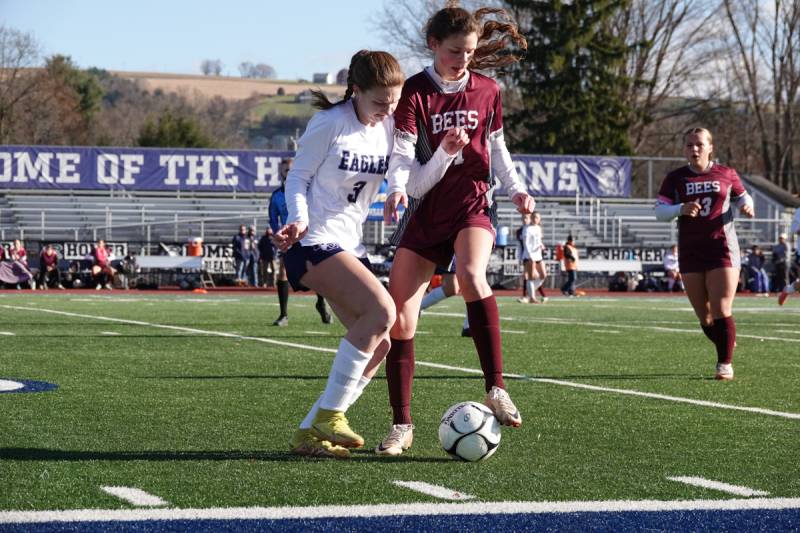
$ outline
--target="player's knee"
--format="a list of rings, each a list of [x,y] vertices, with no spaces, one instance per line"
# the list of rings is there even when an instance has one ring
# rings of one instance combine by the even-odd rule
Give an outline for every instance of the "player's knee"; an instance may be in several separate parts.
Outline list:
[[[379,301],[378,304],[368,311],[366,315],[372,324],[376,333],[385,333],[389,331],[395,323],[396,319],[396,313],[392,300],[387,298],[386,301]]]
[[[472,271],[465,271],[459,278],[459,283],[464,293],[474,291],[486,285],[486,278],[484,272]]]

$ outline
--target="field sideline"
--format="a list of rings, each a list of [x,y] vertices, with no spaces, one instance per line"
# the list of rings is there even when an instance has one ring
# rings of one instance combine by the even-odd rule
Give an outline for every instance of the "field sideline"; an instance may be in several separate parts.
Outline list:
[[[286,440],[323,386],[342,327],[321,325],[309,297],[290,298],[290,327],[273,328],[278,305],[273,294],[232,293],[201,295],[85,292],[81,294],[3,293],[0,298],[3,315],[0,390],[26,385],[0,394],[0,530],[63,531],[68,521],[77,529],[121,528],[125,530],[281,528],[312,529],[487,528],[760,530],[784,530],[800,528],[800,394],[796,385],[800,362],[800,297],[779,308],[773,299],[738,298],[735,306],[738,336],[735,382],[715,382],[713,347],[703,338],[685,297],[552,299],[547,305],[524,305],[507,296],[500,299],[508,389],[524,416],[522,429],[505,429],[499,451],[487,463],[467,464],[451,460],[437,447],[437,418],[453,403],[482,398],[482,380],[471,340],[459,337],[463,306],[461,300],[449,299],[422,316],[417,339],[417,377],[414,390],[415,446],[397,460],[377,457],[371,451],[388,428],[391,418],[382,371],[347,416],[368,442],[350,461],[305,460],[289,455]],[[55,389],[27,393],[37,383],[56,385]]]

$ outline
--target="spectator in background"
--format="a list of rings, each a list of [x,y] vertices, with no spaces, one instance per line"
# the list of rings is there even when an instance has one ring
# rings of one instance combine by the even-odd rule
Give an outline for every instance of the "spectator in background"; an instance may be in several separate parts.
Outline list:
[[[267,226],[263,236],[259,239],[258,244],[259,260],[260,278],[263,287],[271,287],[275,285],[275,266],[274,268],[275,252],[272,242],[272,237],[273,233],[271,228]]]
[[[563,250],[564,260],[563,258],[564,269],[567,274],[567,279],[561,289],[564,295],[575,296],[575,285],[578,267],[578,251],[574,243],[573,236],[569,235],[564,245]]]
[[[52,286],[60,289],[64,289],[61,279],[61,274],[58,266],[59,258],[57,253],[52,245],[48,243],[44,248],[40,255],[39,286],[41,290],[46,290]]]
[[[788,234],[781,233],[777,244],[773,246],[772,251],[773,277],[773,290],[780,293],[787,284],[787,274],[789,258],[789,247],[787,243]]]
[[[779,304],[782,306],[790,294],[800,291],[800,240],[798,240],[798,245],[795,250],[794,259],[790,267],[790,282],[783,289],[779,295]],[[795,235],[800,236],[800,208],[796,208],[790,229],[790,234],[794,239]]]
[[[751,291],[763,296],[769,296],[769,278],[764,268],[766,260],[761,249],[758,245],[753,245],[747,259],[747,263],[751,279]]]
[[[28,283],[31,289],[36,290],[36,285],[33,273],[29,269],[26,249],[19,239],[15,239],[12,246],[9,251],[9,257],[13,265],[13,270],[16,275],[18,280],[16,285],[17,289],[21,289],[21,283]]]
[[[111,258],[111,253],[107,248],[104,240],[100,238],[92,251],[91,256],[93,264],[91,268],[92,275],[95,285],[95,290],[100,290],[105,287],[108,290],[112,290],[112,284],[117,271],[110,266]]]
[[[678,253],[678,246],[674,243],[669,250],[665,254],[663,260],[663,265],[667,283],[668,291],[673,292],[676,283],[680,291],[684,291],[684,287],[679,268]]]
[[[248,260],[250,255],[249,250],[249,246],[250,242],[248,238],[246,225],[242,224],[239,228],[239,232],[234,236],[232,240],[234,264],[236,279],[236,284],[240,286],[246,284],[246,269]]]
[[[258,246],[259,239],[257,235],[255,226],[250,226],[247,233],[249,254],[246,266],[246,270],[247,280],[250,286],[254,287],[258,287],[259,278],[258,274],[259,258],[260,256]]]

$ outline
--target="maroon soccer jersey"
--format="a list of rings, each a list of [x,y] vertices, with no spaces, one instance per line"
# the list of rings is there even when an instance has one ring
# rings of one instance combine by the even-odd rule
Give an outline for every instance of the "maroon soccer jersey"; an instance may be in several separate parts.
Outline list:
[[[696,217],[680,216],[678,222],[679,264],[681,272],[700,272],[721,267],[740,267],[740,252],[733,222],[732,202],[737,200],[746,193],[739,177],[734,169],[720,165],[713,165],[709,172],[702,174],[695,173],[687,166],[671,171],[664,180],[659,191],[658,199],[662,202],[673,205],[697,200],[702,208]]]
[[[490,167],[489,134],[502,128],[502,104],[499,86],[490,78],[471,71],[465,90],[446,94],[427,72],[423,71],[408,79],[403,88],[401,99],[394,114],[396,129],[416,139],[417,158],[424,163],[430,158],[448,131],[455,127],[464,127],[470,140],[451,164],[442,178],[424,197],[411,218],[400,245],[416,250],[437,245],[453,239],[460,229],[470,226],[484,227],[493,231],[485,212],[489,204],[486,194],[490,187],[489,178]],[[445,262],[445,257],[437,258],[427,257],[438,263]]]

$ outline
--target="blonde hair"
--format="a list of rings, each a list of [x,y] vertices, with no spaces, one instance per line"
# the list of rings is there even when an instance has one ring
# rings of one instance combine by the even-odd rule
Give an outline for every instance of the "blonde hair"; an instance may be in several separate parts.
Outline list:
[[[683,137],[684,143],[688,136],[694,134],[705,134],[708,140],[709,144],[713,144],[713,137],[711,133],[708,129],[701,127],[694,127],[689,129],[684,133]]]

